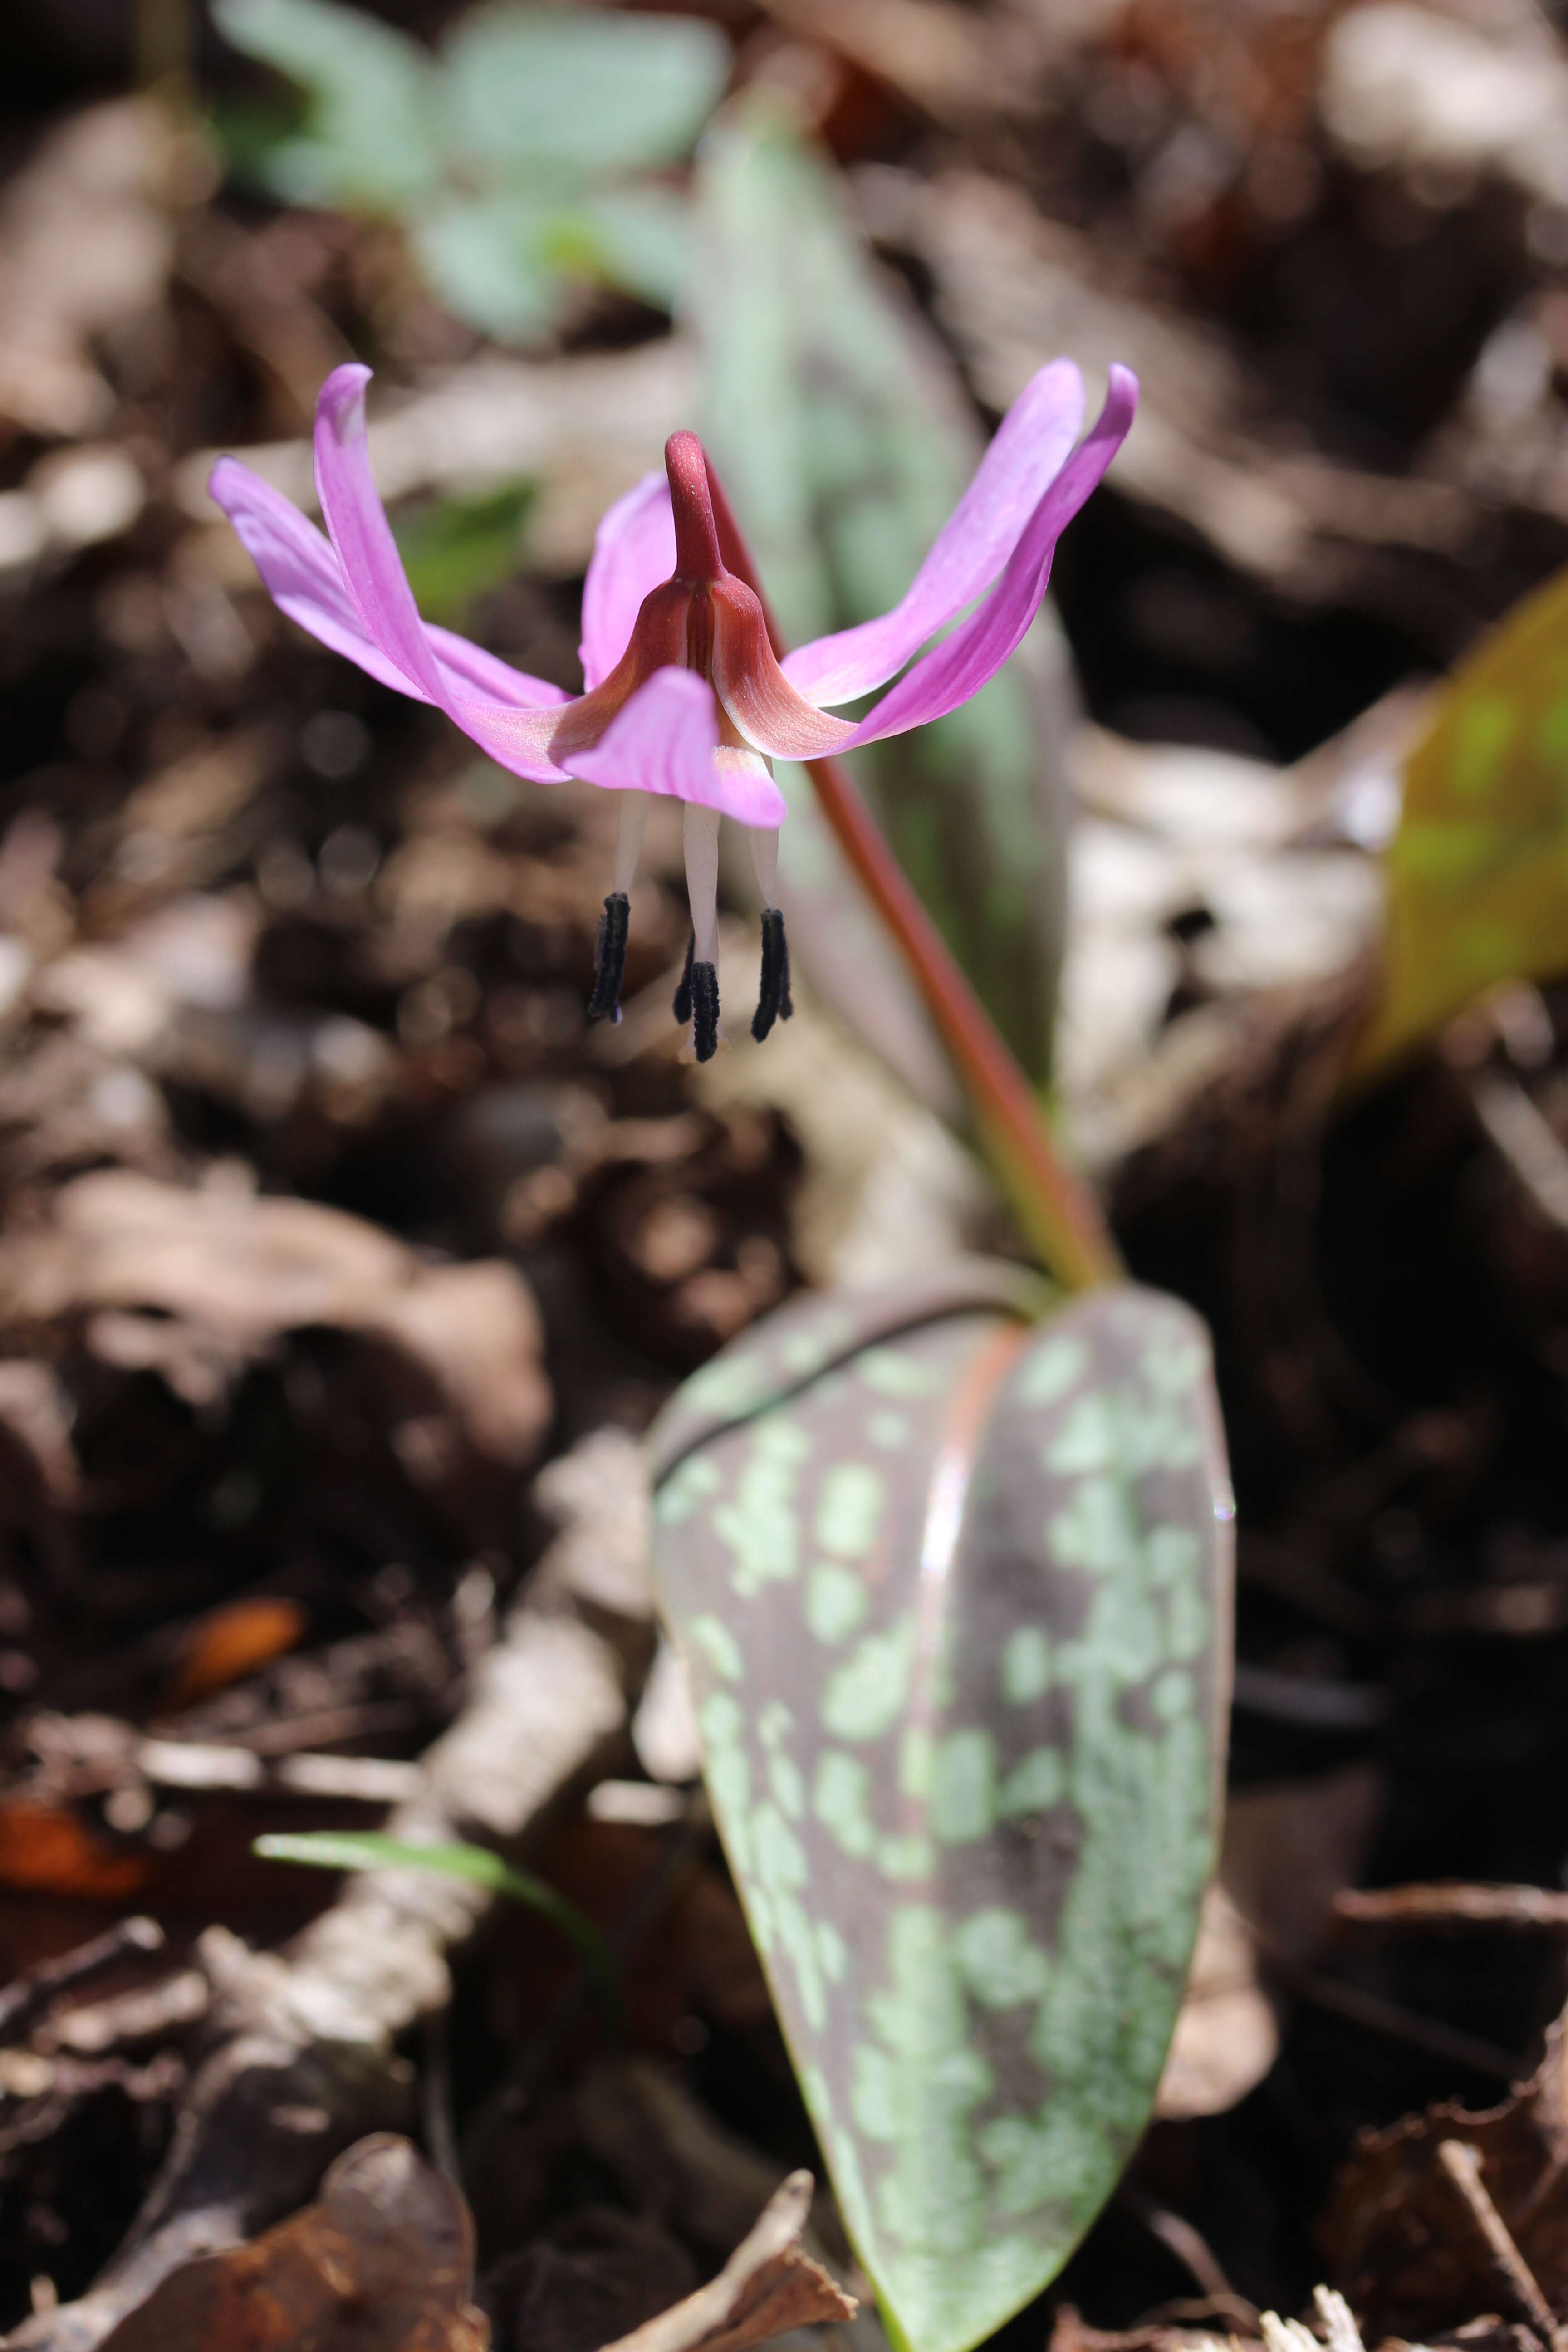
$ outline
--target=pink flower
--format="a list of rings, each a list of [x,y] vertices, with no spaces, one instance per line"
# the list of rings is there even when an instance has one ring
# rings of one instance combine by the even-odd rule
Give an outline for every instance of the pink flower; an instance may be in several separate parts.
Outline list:
[[[965,494],[899,604],[886,615],[774,658],[757,595],[723,563],[704,451],[694,435],[678,432],[666,446],[667,478],[650,474],[602,518],[584,593],[582,654],[586,692],[574,698],[420,617],[370,472],[363,409],[368,369],[348,364],[331,373],[320,394],[314,439],[316,478],[329,538],[247,467],[225,457],[210,482],[279,607],[323,643],[396,689],[438,707],[503,767],[542,784],[575,777],[624,793],[614,882],[601,927],[592,1016],[617,1019],[630,889],[651,793],[682,800],[693,937],[675,1012],[692,1023],[698,1059],[710,1056],[718,1040],[717,878],[719,818],[727,814],[747,826],[763,904],[763,994],[752,1027],[759,1039],[789,1007],[788,959],[776,898],[777,836],[786,808],[770,763],[847,751],[935,720],[980,691],[1019,644],[1041,604],[1058,537],[1100,481],[1131,423],[1138,388],[1130,372],[1113,366],[1100,418],[1076,449],[1084,398],[1078,369],[1059,361],[1041,369],[1009,411]],[[899,679],[860,722],[833,717],[826,706],[854,701]]]

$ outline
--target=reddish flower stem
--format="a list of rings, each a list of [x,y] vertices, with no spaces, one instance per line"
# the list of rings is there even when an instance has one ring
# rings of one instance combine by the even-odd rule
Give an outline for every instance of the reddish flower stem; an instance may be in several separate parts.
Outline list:
[[[1083,1288],[1124,1279],[1124,1269],[1093,1192],[1062,1157],[1035,1092],[878,828],[870,811],[839,761],[826,756],[805,763],[820,805],[852,868],[893,935],[964,1086],[987,1149],[1026,1234],[1050,1271],[1068,1288]],[[788,651],[724,492],[710,461],[709,484],[724,564],[757,593],[776,658]]]

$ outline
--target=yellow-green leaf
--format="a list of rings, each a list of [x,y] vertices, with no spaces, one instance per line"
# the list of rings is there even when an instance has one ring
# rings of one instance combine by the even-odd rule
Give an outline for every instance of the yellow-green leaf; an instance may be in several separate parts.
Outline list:
[[[1499,981],[1568,972],[1568,577],[1567,571],[1520,604],[1460,665],[1439,696],[1430,722],[1406,763],[1402,820],[1387,856],[1388,913],[1382,990],[1376,1009],[1355,1050],[1352,1076],[1373,1076]]]

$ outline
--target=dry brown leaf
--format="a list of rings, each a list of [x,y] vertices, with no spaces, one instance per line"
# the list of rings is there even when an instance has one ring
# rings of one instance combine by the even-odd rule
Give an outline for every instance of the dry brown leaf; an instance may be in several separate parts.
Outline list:
[[[501,1261],[430,1269],[402,1243],[355,1216],[300,1199],[259,1196],[241,1182],[218,1180],[192,1191],[126,1170],[104,1170],[78,1179],[55,1196],[52,1226],[0,1250],[0,1317],[28,1325],[81,1317],[93,1352],[124,1369],[156,1369],[185,1401],[198,1406],[219,1395],[234,1373],[290,1330],[324,1326],[349,1331],[393,1355],[435,1394],[420,1405],[392,1394],[395,1441],[413,1474],[443,1475],[453,1433],[432,1422],[430,1405],[438,1403],[476,1454],[511,1471],[535,1452],[552,1412],[538,1313],[521,1275]]]
[[[1270,1969],[1297,1969],[1311,1960],[1331,1925],[1335,1895],[1360,1874],[1384,1801],[1381,1777],[1365,1766],[1356,1765],[1331,1774],[1233,1795],[1228,1803],[1219,1873],[1205,1899],[1196,1949],[1158,2099],[1159,2116],[1175,2120],[1219,2113],[1236,2104],[1268,2072],[1279,2046],[1278,1993],[1269,1982]]]
[[[0,413],[36,435],[75,437],[101,429],[115,406],[113,394],[89,355],[95,340],[125,329],[161,303],[174,253],[174,221],[163,199],[176,173],[175,136],[166,110],[151,98],[93,106],[63,123],[10,183],[0,210]]]
[[[172,2273],[105,2337],[100,2352],[488,2352],[489,2326],[468,2300],[473,2228],[460,2193],[398,2136],[380,2133],[357,2143],[335,2161],[323,2179],[320,2200],[247,2244],[186,2263]]]
[[[1552,2310],[1568,2306],[1568,2074],[1563,2019],[1549,2034],[1546,2056],[1535,2075],[1496,2108],[1473,2113],[1447,2101],[1379,2131],[1364,2132],[1334,2178],[1319,2236],[1341,2286],[1372,2334],[1389,2333],[1415,2341],[1458,2327],[1507,2297],[1487,2244],[1438,2154],[1443,2142],[1457,2141],[1478,2151],[1482,2183]]]
[[[797,2241],[810,2213],[815,2184],[812,2173],[800,2169],[788,2177],[715,2280],[618,2341],[605,2352],[742,2352],[797,2327],[853,2319],[858,2307],[818,2264],[801,2252]]]
[[[990,115],[1027,112],[1035,100],[1034,74],[1043,45],[1025,20],[994,16],[977,22],[972,12],[949,5],[949,0],[857,0],[852,7],[838,0],[767,0],[767,12],[792,33],[833,47],[942,123]]]
[[[1312,545],[1320,534],[1435,549],[1457,550],[1476,519],[1469,496],[1452,483],[1411,474],[1379,476],[1310,454],[1247,440],[1246,381],[1224,341],[1178,310],[1117,292],[1089,239],[1037,212],[1022,190],[983,173],[952,170],[932,180],[890,166],[864,176],[859,188],[865,222],[877,240],[919,253],[932,273],[936,318],[958,346],[972,382],[989,405],[1005,410],[1045,358],[1068,350],[1089,370],[1115,359],[1131,366],[1145,388],[1137,427],[1117,459],[1115,481],[1125,495],[1181,518],[1237,568],[1312,593]]]
[[[417,1279],[383,1301],[379,1328],[437,1378],[476,1448],[493,1460],[521,1468],[536,1452],[550,1406],[538,1364],[542,1338],[531,1299],[513,1268],[496,1260],[420,1270]]]

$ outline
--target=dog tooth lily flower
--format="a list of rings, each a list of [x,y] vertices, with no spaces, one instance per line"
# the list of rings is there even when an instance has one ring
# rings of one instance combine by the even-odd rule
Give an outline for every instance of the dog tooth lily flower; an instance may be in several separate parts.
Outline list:
[[[679,431],[666,446],[666,476],[649,475],[606,512],[600,524],[584,594],[582,653],[586,691],[574,698],[420,616],[371,475],[363,410],[368,368],[340,366],[320,394],[314,437],[316,479],[328,537],[244,464],[223,457],[210,481],[279,606],[323,643],[397,690],[437,706],[506,769],[543,784],[575,777],[623,793],[613,882],[599,930],[591,1016],[618,1020],[631,890],[651,796],[681,800],[692,932],[675,1014],[691,1024],[696,1058],[709,1059],[718,1045],[717,894],[719,821],[726,815],[746,826],[763,905],[762,993],[752,1031],[760,1040],[790,1009],[788,954],[776,887],[779,829],[786,811],[772,760],[812,760],[893,736],[938,719],[977,694],[1016,647],[1042,603],[1057,539],[1099,483],[1131,423],[1138,388],[1130,372],[1113,366],[1102,414],[1077,447],[1084,394],[1076,366],[1058,361],[1041,369],[1008,412],[964,495],[900,604],[885,615],[775,657],[757,593],[724,562],[706,457],[695,435]],[[898,678],[858,723],[833,716],[826,706],[855,701]]]

